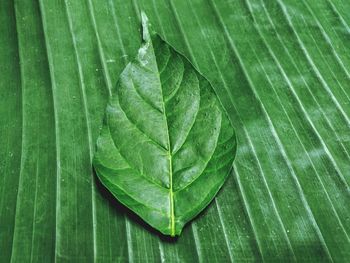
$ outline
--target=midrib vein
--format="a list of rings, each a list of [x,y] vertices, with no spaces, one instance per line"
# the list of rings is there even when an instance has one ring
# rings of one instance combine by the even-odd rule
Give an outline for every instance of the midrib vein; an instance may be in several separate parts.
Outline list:
[[[174,200],[173,187],[172,176],[173,178],[172,165],[172,157],[170,151],[170,141],[168,129],[167,128],[168,140],[168,144],[169,148],[168,152],[169,164],[169,181],[170,189],[169,187],[170,203],[170,222],[171,236],[175,236],[175,223],[174,204]],[[167,120],[165,119],[166,120],[166,124],[167,124]]]
[[[173,238],[175,235],[175,223],[174,202],[173,181],[172,158],[170,138],[169,131],[168,123],[166,114],[165,99],[163,95],[162,83],[161,80],[160,76],[156,57],[153,46],[151,34],[148,30],[148,19],[143,16],[143,14],[141,14],[142,31],[147,30],[147,34],[149,34],[148,39],[144,39],[145,41],[149,43],[154,57],[158,81],[159,82],[161,98],[162,109],[165,125],[167,140],[167,154],[169,161],[169,192],[170,214],[169,222],[170,230],[170,234]]]
[[[162,90],[162,84],[160,79],[160,75],[158,75],[159,85],[160,83],[160,89],[162,100],[163,117],[164,117],[166,127],[167,143],[167,154],[169,161],[169,188],[170,208],[170,218],[169,222],[170,226],[170,232],[171,236],[175,236],[175,221],[174,206],[174,202],[173,181],[173,177],[172,162],[171,147],[170,138],[167,119],[165,106],[163,93]],[[156,62],[157,71],[158,70],[158,66]],[[152,44],[152,49],[154,53],[154,51],[153,46]]]

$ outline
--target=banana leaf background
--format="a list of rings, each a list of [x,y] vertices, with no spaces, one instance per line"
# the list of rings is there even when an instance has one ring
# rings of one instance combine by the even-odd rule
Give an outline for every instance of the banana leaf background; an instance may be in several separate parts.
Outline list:
[[[281,262],[349,262],[350,256],[350,2],[345,0],[158,0],[104,0],[0,0],[0,262]],[[163,237],[122,206],[100,185],[93,172],[91,162],[109,94],[123,68],[135,55],[141,43],[140,10],[146,12],[155,30],[173,46],[188,57],[198,70],[209,79],[230,117],[238,135],[238,150],[232,173],[217,197],[203,213],[186,227],[182,235],[176,240]]]

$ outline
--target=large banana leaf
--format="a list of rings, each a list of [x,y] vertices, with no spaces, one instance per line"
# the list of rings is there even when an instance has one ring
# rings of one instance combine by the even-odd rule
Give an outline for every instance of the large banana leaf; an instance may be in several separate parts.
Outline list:
[[[1,0],[0,8],[0,262],[126,262],[202,262],[255,261],[348,262],[350,255],[350,2],[345,0],[239,0],[235,1],[201,0],[132,1],[62,0]],[[232,174],[217,197],[201,215],[186,227],[178,239],[167,239],[152,230],[133,214],[118,203],[96,180],[91,166],[95,145],[107,100],[117,78],[128,61],[133,58],[140,44],[140,9],[145,11],[154,27],[165,40],[187,56],[200,72],[210,80],[236,129],[238,140],[238,151]]]

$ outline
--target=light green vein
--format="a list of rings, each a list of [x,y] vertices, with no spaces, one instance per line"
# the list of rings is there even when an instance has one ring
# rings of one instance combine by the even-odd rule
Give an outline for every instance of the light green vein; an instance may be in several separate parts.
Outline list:
[[[91,124],[89,116],[88,106],[88,102],[86,96],[86,90],[83,73],[82,66],[78,52],[77,41],[73,29],[73,23],[67,0],[64,0],[64,4],[70,32],[72,41],[79,75],[79,79],[80,89],[83,101],[83,107],[85,122],[87,129],[88,144],[90,163],[92,163],[93,153],[93,144],[92,139]],[[97,237],[96,222],[96,200],[95,183],[94,178],[91,172],[91,193],[92,217],[93,239],[93,250],[94,260],[96,260],[97,250],[97,242],[96,235]]]
[[[88,0],[88,6],[93,24],[93,28],[96,36],[97,42],[100,61],[103,69],[104,77],[104,78],[109,94],[110,98],[112,95],[112,88],[113,86],[106,62],[106,60],[100,37],[98,30],[96,19],[95,17],[93,5],[91,0]],[[124,215],[125,222],[126,236],[128,252],[128,259],[129,263],[134,261],[134,256],[132,252],[132,241],[130,227],[129,219],[125,216]],[[122,47],[123,45],[123,50],[125,50],[123,43],[121,42]],[[118,40],[122,41],[121,36]],[[125,66],[126,65],[127,61],[124,61]],[[118,34],[119,33],[119,29],[117,29]],[[127,54],[123,54],[124,57]],[[109,221],[111,220],[109,217]]]
[[[169,130],[165,107],[164,98],[161,86],[162,85],[159,74],[157,74],[158,78],[158,82],[160,86],[160,90],[162,101],[161,99],[162,105],[163,117],[164,119],[167,138],[167,154],[169,161],[169,189],[170,211],[170,223],[169,221],[170,227],[170,232],[171,236],[175,236],[175,218],[173,188],[173,170],[172,163],[171,144],[170,139]],[[143,12],[141,13],[143,30],[148,30],[148,20],[144,13]],[[152,41],[150,38],[148,41]],[[157,67],[157,71],[159,72],[158,69]],[[155,55],[154,53],[154,57],[155,59]],[[152,48],[153,50],[153,45]]]

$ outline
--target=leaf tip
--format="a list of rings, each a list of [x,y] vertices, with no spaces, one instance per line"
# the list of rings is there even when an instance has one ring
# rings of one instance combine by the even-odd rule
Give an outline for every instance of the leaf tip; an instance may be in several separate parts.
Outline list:
[[[141,12],[141,19],[143,24],[144,20],[146,23],[148,20],[148,18],[146,14],[142,9]]]
[[[147,42],[148,41],[150,40],[149,26],[150,28],[149,20],[145,12],[143,11],[141,11],[141,15],[142,29],[142,36],[143,40]]]

